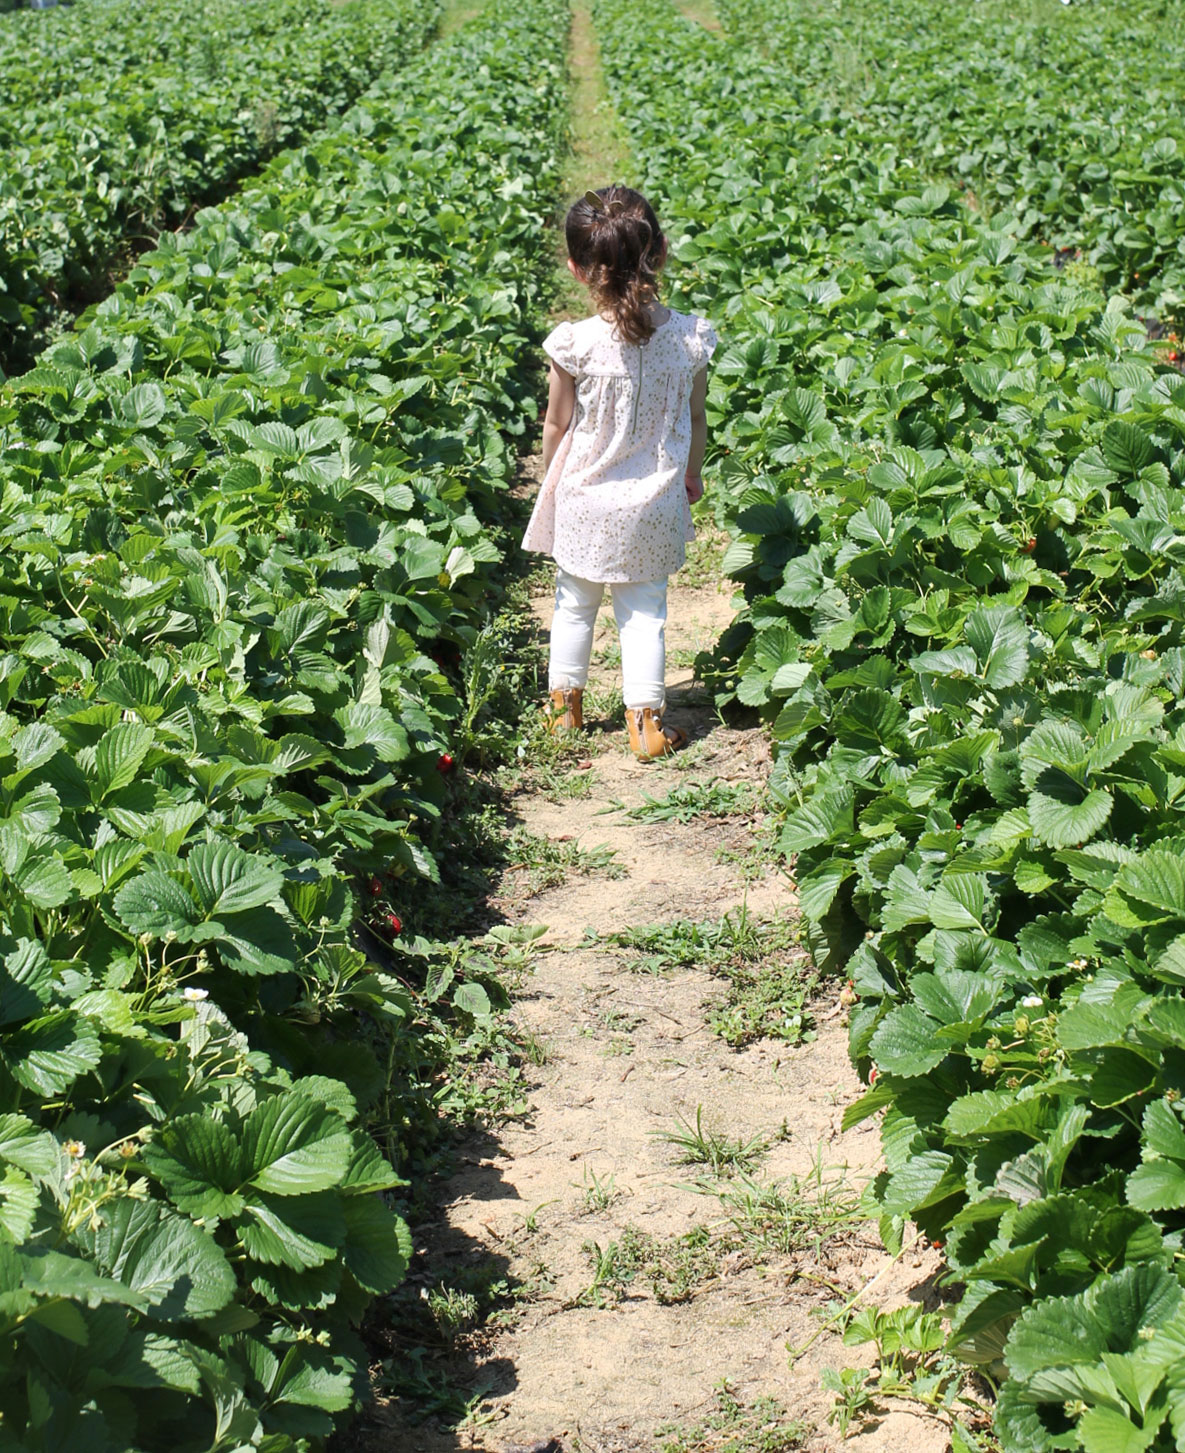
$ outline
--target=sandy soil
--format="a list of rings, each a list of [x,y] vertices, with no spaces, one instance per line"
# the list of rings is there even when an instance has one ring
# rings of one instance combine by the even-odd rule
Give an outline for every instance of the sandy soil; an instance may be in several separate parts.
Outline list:
[[[820,1314],[877,1277],[871,1300],[883,1307],[931,1297],[932,1252],[890,1263],[870,1226],[857,1225],[819,1247],[763,1259],[737,1249],[721,1255],[689,1301],[663,1306],[640,1277],[609,1305],[584,1305],[592,1278],[591,1242],[605,1249],[633,1229],[665,1238],[724,1224],[719,1201],[686,1185],[693,1173],[659,1135],[702,1113],[705,1124],[738,1137],[770,1137],[769,1149],[753,1173],[763,1184],[824,1168],[825,1176],[858,1188],[877,1165],[878,1139],[872,1122],[841,1135],[841,1113],[862,1089],[848,1063],[843,1013],[832,985],[813,1006],[818,1038],[794,1048],[770,1039],[734,1052],[705,1024],[705,1006],[725,993],[722,980],[697,967],[659,974],[638,972],[631,953],[590,941],[586,933],[682,919],[709,920],[740,907],[766,921],[795,914],[793,886],[771,862],[747,882],[737,864],[755,856],[754,824],[736,818],[641,824],[608,807],[663,796],[679,783],[764,778],[770,755],[762,733],[721,726],[689,669],[671,670],[669,720],[688,729],[693,740],[681,765],[636,763],[618,722],[587,736],[592,789],[585,799],[558,802],[528,790],[513,805],[531,833],[613,848],[624,877],[579,876],[530,898],[517,875],[508,873],[497,908],[509,920],[547,925],[548,932],[515,1012],[546,1048],[526,1122],[474,1137],[445,1189],[437,1221],[418,1230],[424,1282],[447,1280],[447,1268],[490,1258],[532,1289],[504,1328],[461,1340],[450,1371],[487,1392],[459,1432],[409,1422],[394,1403],[374,1409],[364,1443],[370,1453],[523,1453],[660,1453],[663,1425],[695,1425],[714,1408],[713,1386],[727,1378],[739,1400],[772,1397],[810,1429],[800,1446],[818,1453],[842,1446],[826,1418],[832,1397],[820,1385],[820,1369],[868,1363],[867,1349],[847,1349],[827,1331],[792,1365],[786,1347],[803,1345],[820,1326]],[[730,599],[718,586],[690,587],[672,584],[668,650],[678,660],[714,639],[733,614]],[[855,1453],[941,1453],[951,1445],[940,1421],[897,1405],[841,1444]],[[610,647],[616,635],[606,608],[596,644]],[[536,601],[540,632],[546,629],[551,602]],[[616,672],[600,667],[602,687],[612,685]],[[609,1204],[593,1208],[597,1186]]]

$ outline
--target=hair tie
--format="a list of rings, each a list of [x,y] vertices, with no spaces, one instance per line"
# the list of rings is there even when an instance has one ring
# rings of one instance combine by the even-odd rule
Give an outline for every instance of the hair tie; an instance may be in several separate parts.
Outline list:
[[[612,198],[607,202],[596,192],[590,189],[584,194],[584,199],[594,212],[600,216],[615,217],[622,215],[625,210],[625,204],[618,198]]]

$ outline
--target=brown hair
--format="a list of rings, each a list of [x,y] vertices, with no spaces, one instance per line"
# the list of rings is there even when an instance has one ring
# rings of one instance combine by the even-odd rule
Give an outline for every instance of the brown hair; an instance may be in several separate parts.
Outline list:
[[[657,297],[658,276],[664,259],[665,241],[654,210],[642,195],[629,187],[614,185],[587,192],[569,208],[564,228],[569,255],[590,289],[599,311],[612,315],[620,339],[637,344],[647,341],[656,329],[648,314]]]

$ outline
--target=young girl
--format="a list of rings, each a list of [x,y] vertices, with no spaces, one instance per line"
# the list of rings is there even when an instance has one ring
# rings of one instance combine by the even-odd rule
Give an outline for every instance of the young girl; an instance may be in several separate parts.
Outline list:
[[[684,563],[686,542],[694,538],[689,506],[703,495],[701,472],[706,440],[705,394],[708,365],[717,337],[706,321],[665,308],[658,300],[657,285],[668,247],[652,207],[637,191],[615,185],[588,192],[570,208],[565,222],[570,272],[589,289],[596,312],[586,320],[559,325],[543,343],[551,362],[543,444],[545,478],[524,539],[524,548],[550,554],[557,563],[556,602],[551,634],[549,711],[553,729],[582,727],[582,692],[587,682],[595,619],[607,583],[611,589],[621,647],[623,688],[630,747],[646,761],[685,746],[686,733],[661,721],[665,703],[665,636],[667,577]]]

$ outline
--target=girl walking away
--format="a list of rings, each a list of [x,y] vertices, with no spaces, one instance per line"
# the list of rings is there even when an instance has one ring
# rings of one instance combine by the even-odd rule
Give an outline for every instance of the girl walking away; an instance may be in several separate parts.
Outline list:
[[[559,325],[543,343],[551,362],[543,443],[544,481],[524,539],[525,548],[552,555],[557,565],[556,602],[551,634],[548,708],[553,729],[580,728],[596,615],[608,584],[620,637],[624,699],[630,746],[639,759],[658,758],[686,744],[686,733],[664,724],[667,577],[684,563],[686,543],[695,537],[689,507],[704,493],[701,474],[706,438],[705,396],[708,365],[717,337],[706,321],[662,306],[656,290],[668,248],[653,209],[642,195],[617,184],[588,192],[567,211],[566,232],[570,271],[590,291],[594,316]]]

